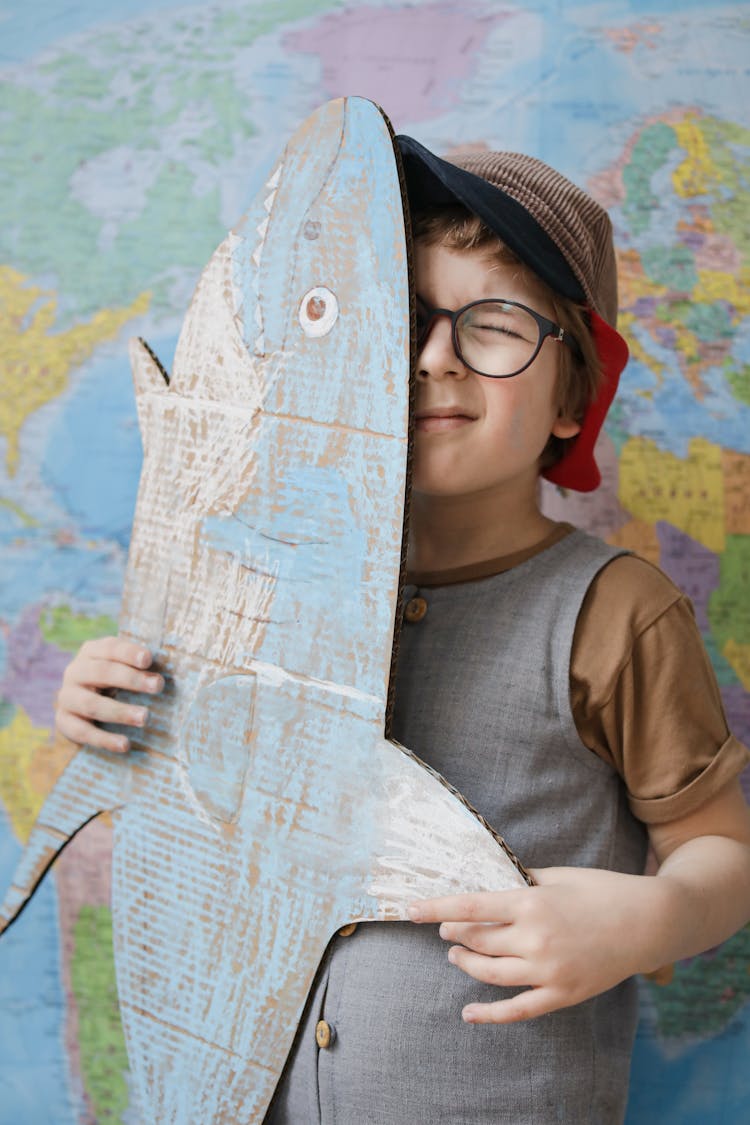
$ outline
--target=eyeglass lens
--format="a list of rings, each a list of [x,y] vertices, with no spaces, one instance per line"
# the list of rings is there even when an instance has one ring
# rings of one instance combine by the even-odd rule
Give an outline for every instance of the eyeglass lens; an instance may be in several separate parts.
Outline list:
[[[539,345],[540,327],[532,315],[522,307],[503,301],[483,302],[466,307],[456,321],[456,336],[460,358],[474,370],[490,376],[506,376],[516,373],[528,364]],[[431,314],[417,302],[417,334],[420,348],[431,325]]]

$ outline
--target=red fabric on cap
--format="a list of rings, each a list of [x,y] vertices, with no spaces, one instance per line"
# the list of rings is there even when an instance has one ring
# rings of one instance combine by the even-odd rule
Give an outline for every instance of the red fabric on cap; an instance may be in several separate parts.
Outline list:
[[[595,490],[601,482],[601,475],[594,457],[594,448],[606,415],[616,393],[620,376],[628,360],[628,347],[623,337],[594,310],[589,310],[592,334],[602,366],[603,378],[597,397],[590,404],[584,417],[581,429],[564,456],[555,464],[542,472],[544,478],[561,487],[587,492]]]

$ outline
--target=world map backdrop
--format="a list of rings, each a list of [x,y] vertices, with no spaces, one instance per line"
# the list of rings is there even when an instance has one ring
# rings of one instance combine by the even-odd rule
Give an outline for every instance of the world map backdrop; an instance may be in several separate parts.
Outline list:
[[[750,8],[744,3],[706,5],[696,0],[497,3],[492,0],[372,0],[361,4],[319,0],[234,0],[176,5],[165,0],[42,0],[31,6],[0,0],[0,886],[6,887],[31,825],[70,752],[52,733],[54,697],[64,666],[83,640],[115,630],[141,455],[126,347],[128,336],[142,335],[169,368],[181,322],[200,269],[259,187],[286,140],[308,112],[330,97],[358,93],[381,104],[396,127],[444,154],[466,144],[523,151],[542,158],[588,189],[611,210],[619,255],[621,319],[633,355],[598,449],[604,486],[586,498],[545,489],[545,509],[658,562],[691,596],[734,734],[750,744],[750,83]],[[109,903],[110,826],[95,821],[71,844],[18,923],[0,940],[0,1124],[137,1122],[116,998]],[[644,985],[628,1118],[630,1125],[740,1125],[750,1114],[750,929],[715,952],[677,966],[671,986]]]

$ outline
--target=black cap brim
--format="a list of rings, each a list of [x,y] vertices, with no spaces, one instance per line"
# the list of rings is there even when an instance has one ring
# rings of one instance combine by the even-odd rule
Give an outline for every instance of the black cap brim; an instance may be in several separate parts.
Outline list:
[[[557,293],[576,302],[587,304],[583,288],[557,245],[524,207],[504,191],[481,178],[435,155],[411,137],[399,134],[395,139],[402,156],[410,209],[417,212],[432,206],[442,206],[460,203],[477,216],[526,264]]]

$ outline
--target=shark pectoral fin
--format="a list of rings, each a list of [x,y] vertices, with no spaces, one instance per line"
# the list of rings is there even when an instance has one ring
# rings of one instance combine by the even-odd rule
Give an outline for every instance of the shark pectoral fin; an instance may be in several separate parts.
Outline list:
[[[0,907],[0,934],[16,919],[32,896],[54,859],[85,824],[103,812],[115,810],[123,804],[129,788],[130,769],[129,756],[117,756],[90,749],[82,749],[76,755],[61,776],[43,805],[18,864],[11,884]]]
[[[377,853],[373,856],[372,879],[366,890],[378,900],[381,918],[406,919],[406,906],[414,899],[481,891],[495,891],[528,885],[529,880],[510,850],[469,805],[443,778],[398,744],[384,741],[382,753],[384,771],[382,807],[379,812]]]
[[[195,795],[211,817],[228,824],[234,823],[238,815],[244,792],[246,777],[250,766],[256,685],[255,676],[246,674],[223,677],[201,688],[191,705],[181,731],[182,750],[188,765],[188,775]]]

